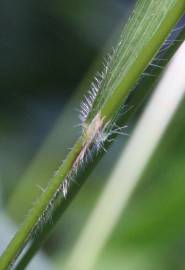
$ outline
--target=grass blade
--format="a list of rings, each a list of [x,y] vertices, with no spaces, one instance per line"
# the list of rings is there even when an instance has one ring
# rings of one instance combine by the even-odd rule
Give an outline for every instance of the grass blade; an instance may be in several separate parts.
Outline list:
[[[58,170],[49,183],[47,188],[40,197],[26,219],[22,226],[13,239],[3,254],[0,260],[0,267],[2,270],[14,264],[15,260],[31,237],[38,233],[41,227],[45,225],[52,216],[53,210],[63,203],[65,209],[65,201],[67,195],[70,202],[72,198],[70,194],[72,186],[72,181],[80,169],[86,158],[93,150],[94,145],[98,150],[109,137],[116,132],[115,118],[119,110],[138,78],[155,55],[172,28],[183,13],[185,5],[183,0],[167,0],[161,1],[157,0],[153,1],[140,0],[133,15],[124,30],[109,62],[105,64],[105,69],[97,85],[94,84],[84,106],[86,106],[82,113],[83,118],[82,125],[82,134],[63,163]]]

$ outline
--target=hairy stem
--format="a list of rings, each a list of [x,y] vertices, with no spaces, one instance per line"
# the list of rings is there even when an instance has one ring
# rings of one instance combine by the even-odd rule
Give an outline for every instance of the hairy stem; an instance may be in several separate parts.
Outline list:
[[[19,255],[30,238],[40,226],[44,226],[54,211],[64,200],[62,198],[69,196],[71,201],[72,197],[67,193],[71,178],[75,179],[75,176],[84,160],[88,152],[92,150],[92,147],[98,137],[114,118],[121,105],[122,105],[136,81],[157,52],[160,47],[174,25],[183,13],[185,6],[184,0],[149,0],[140,0],[127,26],[123,32],[116,48],[107,67],[98,93],[90,112],[84,122],[82,123],[83,127],[82,135],[77,141],[67,157],[49,183],[47,188],[40,197],[30,212],[22,226],[10,243],[0,259],[0,269],[3,270],[13,265]]]

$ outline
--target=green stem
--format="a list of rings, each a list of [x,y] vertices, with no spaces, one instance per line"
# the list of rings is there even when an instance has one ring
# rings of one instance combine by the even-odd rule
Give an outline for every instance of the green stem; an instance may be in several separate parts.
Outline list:
[[[145,77],[145,80],[137,87],[137,91],[134,91],[127,102],[127,107],[133,107],[133,109],[128,111],[129,112],[123,116],[120,120],[119,126],[124,126],[133,115],[137,111],[141,104],[145,99],[146,95],[150,94],[150,90],[156,81],[158,76],[161,74],[162,70],[157,68],[155,71],[155,76],[149,77]],[[51,232],[53,226],[58,220],[61,215],[70,202],[70,201],[65,200],[62,205],[62,209],[59,209],[53,213],[52,224],[47,224],[42,232],[32,242],[29,247],[26,251],[18,264],[15,269],[20,270],[24,269],[28,264],[40,247],[42,243],[41,239],[45,240],[45,238],[49,236],[49,232]],[[185,37],[185,27],[177,37],[178,42],[174,42],[171,46],[162,57],[165,59],[164,68],[168,62],[171,57],[181,44]],[[75,191],[72,196],[73,197],[75,196],[81,187],[82,183],[81,179],[86,179],[102,156],[104,153],[103,151],[100,156],[100,153],[98,156],[99,159],[94,159],[90,166],[89,170],[87,167],[88,175],[81,175],[77,181],[80,185],[74,185],[74,189]],[[145,71],[151,73],[150,67]],[[106,150],[110,146],[106,143]],[[71,189],[69,192],[71,193]],[[145,85],[145,87],[142,86]]]
[[[106,91],[101,92],[105,94],[104,101],[98,109],[94,111],[94,116],[92,119],[100,112],[103,120],[102,128],[106,125],[108,121],[112,119],[120,106],[125,100],[134,84],[153,57],[169,33],[171,29],[183,13],[185,6],[184,0],[166,0],[162,1],[156,0],[140,0],[138,7],[142,7],[141,14],[143,14],[142,22],[142,26],[138,29],[136,37],[131,35],[131,40],[127,42],[123,41],[114,58],[119,60],[116,66],[113,60],[113,66],[111,83],[107,83]],[[16,234],[4,252],[0,259],[0,269],[4,270],[13,265],[16,259],[21,252],[39,223],[52,200],[59,199],[55,197],[67,176],[69,176],[78,160],[79,162],[79,155],[87,151],[93,142],[87,144],[88,148],[84,147],[90,138],[86,135],[82,135],[77,141],[58,171],[52,178],[46,190],[42,194],[31,211],[20,229]],[[152,7],[157,5],[157,11],[161,11],[161,15],[160,26],[156,20],[157,25],[152,25],[152,29],[148,28],[151,31],[144,33],[143,37],[143,29],[147,28],[150,22],[149,18],[151,14],[147,14],[146,10],[142,10],[146,3],[147,8],[150,7],[153,13]],[[135,49],[134,45],[138,50],[138,55],[134,57],[133,52]],[[154,34],[150,32],[156,27],[158,29]],[[60,208],[62,203],[65,205],[64,200],[60,200]],[[71,201],[73,197],[69,195],[68,201]],[[115,72],[120,66],[120,73]],[[131,19],[128,25],[132,26],[132,21]],[[130,46],[132,52],[129,59]],[[105,81],[109,81],[109,77],[105,77]],[[119,51],[123,52],[123,58]],[[120,58],[116,55],[120,53]],[[131,26],[129,30],[133,31]],[[141,40],[141,46],[138,45]],[[141,18],[138,15],[138,20]],[[148,6],[147,3],[151,3]],[[143,40],[146,36],[146,40]]]

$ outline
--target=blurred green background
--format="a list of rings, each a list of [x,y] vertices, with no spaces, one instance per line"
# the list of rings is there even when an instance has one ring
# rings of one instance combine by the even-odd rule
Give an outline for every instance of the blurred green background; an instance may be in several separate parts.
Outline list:
[[[0,202],[3,215],[0,215],[0,238],[7,233],[6,243],[10,238],[11,234],[4,220],[8,218],[8,223],[20,224],[24,218],[33,201],[40,192],[38,185],[45,187],[49,178],[65,156],[80,131],[75,125],[79,122],[77,113],[83,94],[88,88],[95,69],[101,62],[101,56],[106,47],[110,47],[120,28],[128,18],[130,12],[134,5],[135,1],[125,0],[77,0],[33,1],[0,0],[0,111]],[[185,134],[185,100],[181,106],[145,173],[124,214],[111,237],[97,264],[96,269],[131,269],[162,269],[185,269]],[[65,261],[69,255],[76,240],[83,229],[83,225],[96,202],[127,138],[121,136],[112,146],[110,150],[101,161],[69,208],[44,246],[44,254],[42,258],[50,269],[62,269]],[[138,115],[129,125],[128,133],[132,134],[132,126]],[[36,264],[35,269],[48,269]],[[1,241],[0,250],[4,247]]]

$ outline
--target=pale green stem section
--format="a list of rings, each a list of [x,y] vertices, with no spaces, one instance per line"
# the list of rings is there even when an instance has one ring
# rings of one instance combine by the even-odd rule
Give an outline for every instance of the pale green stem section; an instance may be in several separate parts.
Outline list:
[[[183,43],[172,59],[163,77],[159,83],[149,103],[139,121],[131,138],[123,152],[115,168],[110,177],[110,179],[94,210],[82,231],[78,241],[77,242],[68,259],[65,269],[68,270],[92,270],[97,260],[97,258],[118,221],[121,215],[123,216],[123,211],[126,207],[128,202],[152,155],[156,149],[164,133],[184,96],[185,92],[185,41]]]
[[[112,59],[119,62],[114,65],[114,61],[110,66],[111,67],[104,80],[104,86],[108,81],[105,93],[106,98],[102,104],[102,106],[96,108],[97,110],[93,111],[94,115],[93,119],[88,119],[87,131],[79,138],[61,166],[60,167],[57,174],[53,176],[47,188],[37,201],[20,229],[14,237],[0,259],[0,269],[4,270],[13,265],[16,259],[21,252],[40,221],[46,212],[51,203],[56,200],[56,195],[65,179],[73,172],[74,167],[77,169],[86,152],[93,142],[95,136],[93,128],[97,126],[94,120],[96,116],[101,114],[102,118],[99,123],[102,122],[100,128],[106,125],[109,120],[114,117],[121,104],[122,104],[137,80],[141,74],[158,50],[174,25],[183,13],[185,6],[184,0],[149,0],[140,0],[137,8],[136,19],[133,15],[131,20],[129,22],[128,33],[125,40],[123,42],[124,35],[121,36],[121,44],[118,48],[117,55],[116,53]],[[111,82],[109,85],[109,77],[111,71]],[[88,133],[93,130],[93,137]],[[159,21],[155,19],[155,16],[159,17]],[[96,129],[98,133],[100,130]]]

